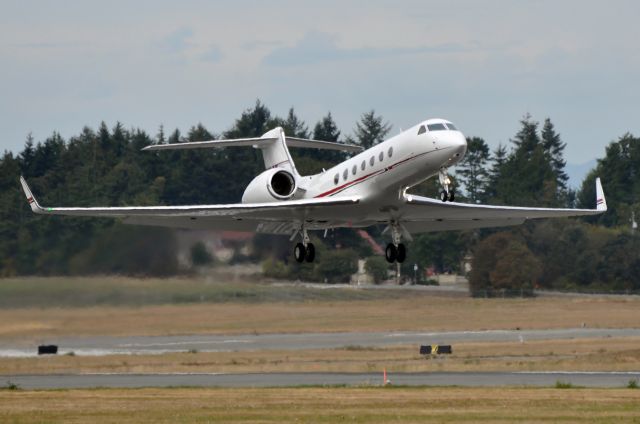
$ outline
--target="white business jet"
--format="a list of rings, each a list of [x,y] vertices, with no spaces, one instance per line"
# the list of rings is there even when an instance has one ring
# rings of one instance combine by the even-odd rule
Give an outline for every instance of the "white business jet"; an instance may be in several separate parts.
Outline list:
[[[241,203],[218,205],[121,207],[41,207],[23,178],[21,183],[33,212],[40,214],[123,218],[123,223],[193,229],[238,230],[272,234],[285,234],[299,240],[294,249],[294,256],[297,262],[313,262],[316,251],[308,235],[309,230],[325,230],[340,227],[366,227],[378,224],[387,225],[383,234],[389,234],[391,241],[386,248],[385,255],[388,262],[404,262],[407,252],[402,239],[411,240],[411,234],[426,232],[517,225],[528,219],[593,215],[605,212],[607,208],[600,180],[596,180],[596,209],[566,209],[515,207],[469,204],[453,202],[455,194],[446,170],[461,160],[466,152],[466,138],[449,120],[429,119],[365,151],[359,146],[289,137],[278,126],[258,138],[249,138],[152,145],[142,149],[150,151],[248,146],[261,150],[266,170],[253,179],[244,192]],[[317,175],[300,176],[289,153],[288,146],[360,152],[336,166]],[[437,174],[442,188],[439,200],[406,193],[409,188]]]

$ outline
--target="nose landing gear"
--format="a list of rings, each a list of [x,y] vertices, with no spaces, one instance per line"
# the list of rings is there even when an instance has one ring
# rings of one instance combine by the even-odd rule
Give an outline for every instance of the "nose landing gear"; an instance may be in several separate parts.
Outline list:
[[[305,261],[309,263],[313,262],[315,258],[315,248],[314,244],[309,241],[309,237],[306,229],[303,227],[300,231],[302,238],[302,242],[297,243],[294,248],[294,257],[297,262],[301,263]],[[297,234],[295,232],[292,238]]]
[[[455,197],[455,193],[453,188],[450,189],[451,181],[447,173],[447,168],[441,168],[439,174],[439,181],[443,188],[442,192],[440,194],[440,198],[443,202],[450,201],[454,201]]]

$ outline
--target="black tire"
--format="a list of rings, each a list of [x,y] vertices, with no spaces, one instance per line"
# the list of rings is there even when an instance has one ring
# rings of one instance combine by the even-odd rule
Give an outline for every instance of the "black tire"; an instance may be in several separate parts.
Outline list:
[[[397,254],[396,258],[397,262],[402,263],[405,261],[406,257],[406,252],[407,254],[406,248],[404,244],[399,244],[397,247]]]
[[[451,202],[453,202],[455,198],[455,194],[454,190],[450,190],[449,197],[448,195],[448,200]]]
[[[306,254],[306,250],[303,244],[301,243],[297,243],[294,248],[294,256],[295,260],[299,263],[301,263],[304,261]]]
[[[313,262],[315,258],[315,247],[312,243],[308,243],[307,246],[305,257],[305,261],[309,263]]]
[[[448,195],[446,191],[444,189],[440,194],[440,198],[442,202],[446,202],[448,199]]]
[[[385,257],[387,261],[387,262],[391,263],[395,262],[397,255],[397,251],[396,246],[391,243],[389,243],[386,248],[385,251]]]

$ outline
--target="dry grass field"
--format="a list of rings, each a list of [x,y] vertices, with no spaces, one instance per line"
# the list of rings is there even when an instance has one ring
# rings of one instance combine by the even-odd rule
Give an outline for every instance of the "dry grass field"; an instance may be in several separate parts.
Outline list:
[[[559,423],[630,423],[640,421],[640,390],[624,389],[550,389],[516,388],[333,388],[214,389],[115,389],[52,391],[0,391],[0,422],[15,423],[205,423],[368,423],[414,423],[435,422],[458,423],[500,423],[509,422],[532,423],[548,422]]]
[[[620,297],[546,297],[530,299],[475,299],[460,295],[407,290],[310,289],[299,287],[277,287],[260,284],[219,284],[196,280],[140,280],[119,278],[97,279],[30,279],[0,280],[0,294],[3,306],[0,310],[0,341],[19,340],[30,342],[65,336],[102,335],[236,334],[241,333],[434,330],[533,329],[578,327],[584,325],[590,327],[627,328],[640,326],[640,296]]]

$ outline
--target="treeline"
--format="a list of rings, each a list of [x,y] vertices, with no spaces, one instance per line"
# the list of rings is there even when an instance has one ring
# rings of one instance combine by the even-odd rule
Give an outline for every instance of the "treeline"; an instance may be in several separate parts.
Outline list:
[[[220,150],[194,151],[140,152],[148,144],[259,136],[275,126],[283,126],[287,134],[307,138],[358,143],[367,148],[383,140],[391,127],[372,111],[364,114],[348,136],[339,129],[329,112],[310,129],[291,109],[285,117],[274,116],[266,106],[259,102],[242,113],[228,130],[215,134],[198,123],[184,135],[178,130],[168,133],[161,127],[154,137],[141,130],[101,124],[97,130],[86,127],[78,135],[64,141],[57,133],[38,143],[29,136],[21,153],[5,152],[0,161],[0,275],[115,273],[169,275],[180,271],[176,259],[176,241],[172,230],[121,225],[116,220],[33,216],[18,185],[18,175],[24,174],[42,204],[87,206],[94,205],[166,205],[237,202],[249,181],[264,169],[260,153],[253,149],[232,148]],[[507,289],[529,290],[534,287],[631,290],[640,289],[637,238],[629,230],[640,187],[636,177],[640,169],[639,140],[628,134],[609,144],[605,154],[577,192],[568,187],[563,154],[565,145],[549,118],[541,125],[527,115],[509,144],[491,151],[483,138],[469,137],[467,156],[454,172],[460,201],[555,207],[595,207],[595,176],[601,176],[610,211],[598,218],[540,221],[506,229],[422,234],[416,236],[402,270],[412,276],[414,264],[440,272],[461,270],[463,257],[473,256],[473,270],[470,276],[472,291],[487,294]],[[269,271],[283,277],[296,276],[323,281],[339,281],[354,270],[354,258],[371,256],[371,248],[351,230],[341,229],[316,242],[327,245],[314,266],[287,263],[290,245],[267,236],[256,236],[253,261],[269,259]],[[340,152],[295,148],[292,153],[300,173],[316,173],[344,159]],[[348,258],[341,273],[331,269],[335,247],[350,248],[341,255]],[[411,191],[436,196],[439,189],[433,178]],[[387,242],[376,227],[369,231],[381,244]],[[380,275],[380,262],[372,261]]]

